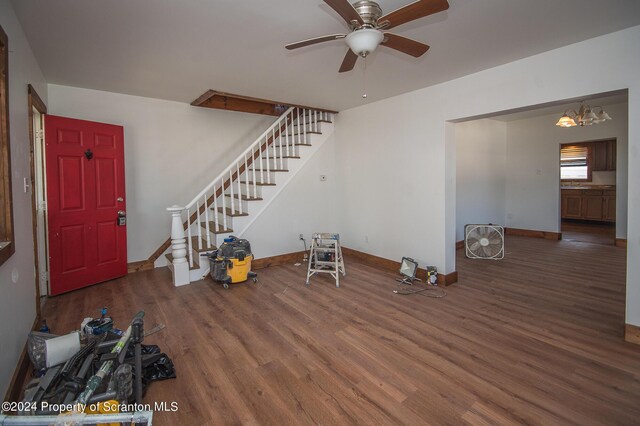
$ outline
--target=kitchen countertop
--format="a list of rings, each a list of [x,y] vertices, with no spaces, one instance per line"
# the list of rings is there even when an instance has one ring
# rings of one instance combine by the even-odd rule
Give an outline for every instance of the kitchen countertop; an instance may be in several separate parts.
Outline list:
[[[596,190],[615,190],[617,186],[613,185],[563,185],[562,184],[561,189],[578,190],[589,190],[587,189]]]

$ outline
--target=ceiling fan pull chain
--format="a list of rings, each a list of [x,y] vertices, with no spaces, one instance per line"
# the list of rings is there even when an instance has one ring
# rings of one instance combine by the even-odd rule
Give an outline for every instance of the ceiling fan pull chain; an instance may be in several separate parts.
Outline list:
[[[362,59],[364,59],[363,76],[363,85],[364,85],[362,98],[365,99],[367,98],[367,83],[366,76],[367,62],[367,58],[366,56]]]

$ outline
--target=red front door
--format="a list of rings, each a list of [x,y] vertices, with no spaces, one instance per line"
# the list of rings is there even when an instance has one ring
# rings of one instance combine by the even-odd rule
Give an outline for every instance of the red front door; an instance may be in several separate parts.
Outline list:
[[[124,170],[123,128],[119,126],[55,116],[45,115],[46,165],[46,180],[48,215],[48,232],[50,264],[50,294],[55,295],[122,276],[127,274],[126,225],[119,222],[119,216],[126,213]]]

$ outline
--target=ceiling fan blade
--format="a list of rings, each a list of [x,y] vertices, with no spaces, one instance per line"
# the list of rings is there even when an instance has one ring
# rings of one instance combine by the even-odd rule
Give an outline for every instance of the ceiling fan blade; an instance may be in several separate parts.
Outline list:
[[[311,45],[324,42],[329,41],[345,38],[347,36],[344,34],[333,34],[335,35],[330,35],[318,37],[289,44],[285,46],[286,49],[291,50]]]
[[[344,72],[351,71],[354,67],[358,58],[358,56],[350,49],[349,49],[346,54],[339,70],[340,73]]]
[[[449,8],[448,0],[419,0],[412,3],[381,17],[377,20],[378,25],[382,25],[386,21],[390,23],[385,29],[389,29],[402,24],[443,11]]]
[[[385,38],[381,45],[391,48],[410,55],[416,57],[420,57],[429,50],[430,46],[414,40],[401,36],[391,33],[384,33]]]
[[[360,24],[365,24],[362,18],[351,4],[346,0],[324,0],[330,7],[340,14],[340,15],[347,23],[347,24],[351,25],[351,21],[356,21]]]

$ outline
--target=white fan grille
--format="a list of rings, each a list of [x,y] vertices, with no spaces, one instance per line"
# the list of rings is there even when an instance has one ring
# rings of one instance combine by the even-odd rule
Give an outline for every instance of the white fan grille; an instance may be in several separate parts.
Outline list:
[[[504,230],[502,226],[487,224],[471,224],[465,226],[465,249],[467,258],[480,259],[493,259],[495,260],[504,258]]]

